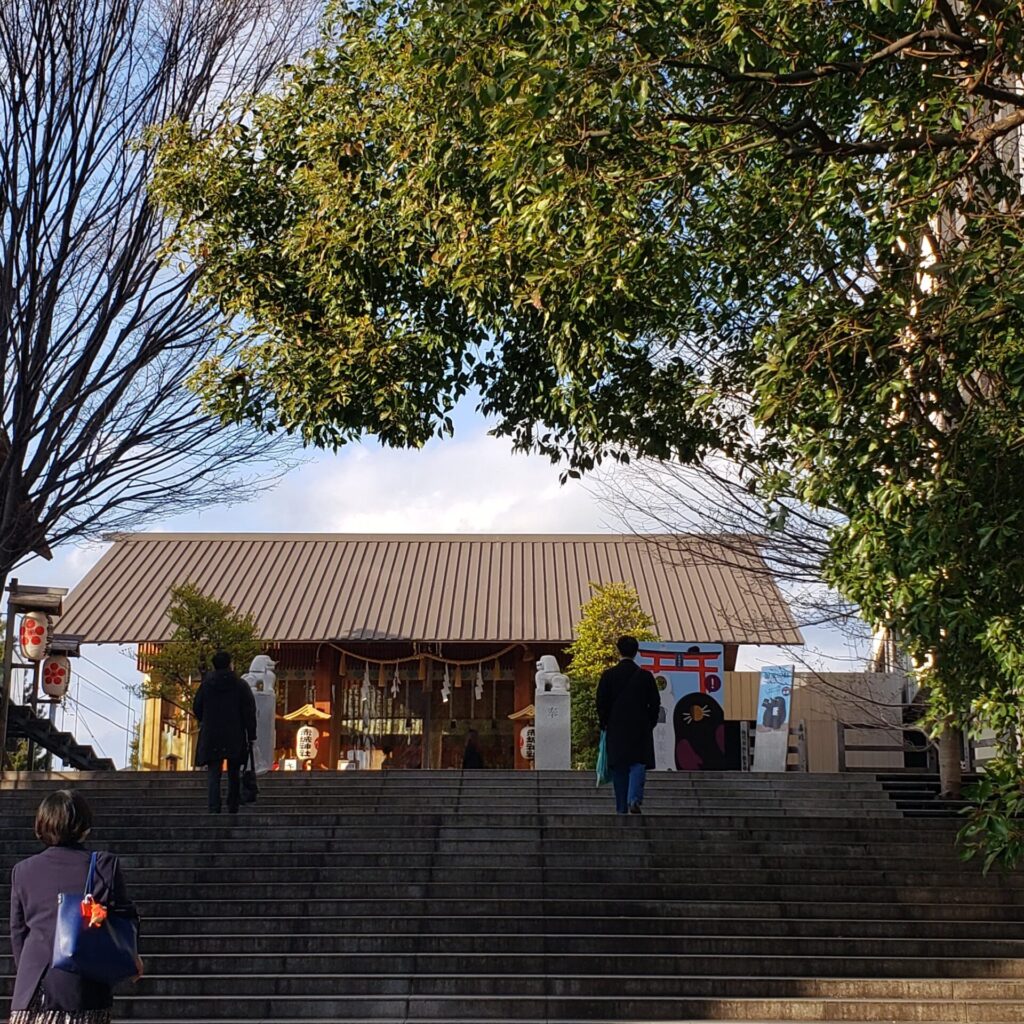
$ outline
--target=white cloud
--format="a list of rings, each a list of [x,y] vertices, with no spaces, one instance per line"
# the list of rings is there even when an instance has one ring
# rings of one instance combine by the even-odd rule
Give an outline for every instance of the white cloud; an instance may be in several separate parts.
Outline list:
[[[356,446],[335,456],[322,456],[291,475],[276,491],[259,499],[239,513],[224,509],[216,518],[234,520],[234,525],[214,524],[211,511],[204,515],[203,528],[345,532],[538,532],[595,532],[614,528],[611,518],[581,483],[575,481],[559,484],[559,468],[541,457],[511,454],[509,442],[480,433],[467,439],[435,441],[418,451],[399,451],[368,445]]]

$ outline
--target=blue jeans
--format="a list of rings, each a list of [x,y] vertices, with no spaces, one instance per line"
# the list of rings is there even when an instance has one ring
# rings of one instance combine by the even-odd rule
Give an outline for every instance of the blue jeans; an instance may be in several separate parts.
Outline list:
[[[646,765],[642,763],[631,764],[628,768],[614,768],[610,769],[615,796],[617,813],[625,815],[632,804],[642,804],[643,798],[646,773]]]

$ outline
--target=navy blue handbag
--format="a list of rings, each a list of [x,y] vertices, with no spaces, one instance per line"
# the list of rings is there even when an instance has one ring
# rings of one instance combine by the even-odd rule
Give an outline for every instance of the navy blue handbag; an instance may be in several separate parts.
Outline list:
[[[59,893],[52,959],[52,966],[111,986],[138,974],[136,965],[138,928],[136,919],[109,911],[94,901],[93,892],[98,853],[92,852],[84,893]]]

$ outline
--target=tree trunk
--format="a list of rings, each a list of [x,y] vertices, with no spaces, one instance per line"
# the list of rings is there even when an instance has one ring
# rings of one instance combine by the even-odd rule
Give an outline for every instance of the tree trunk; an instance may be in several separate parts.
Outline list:
[[[961,794],[962,776],[961,762],[962,748],[962,734],[959,728],[947,726],[940,735],[938,741],[940,792],[941,797],[959,798]]]

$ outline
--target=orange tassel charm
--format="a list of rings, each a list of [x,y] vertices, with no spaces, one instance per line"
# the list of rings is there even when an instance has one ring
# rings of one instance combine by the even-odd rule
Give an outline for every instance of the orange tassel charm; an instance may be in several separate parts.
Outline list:
[[[98,928],[107,920],[107,911],[105,907],[94,900],[92,896],[88,896],[81,903],[82,914],[87,923],[87,927],[92,928]]]

